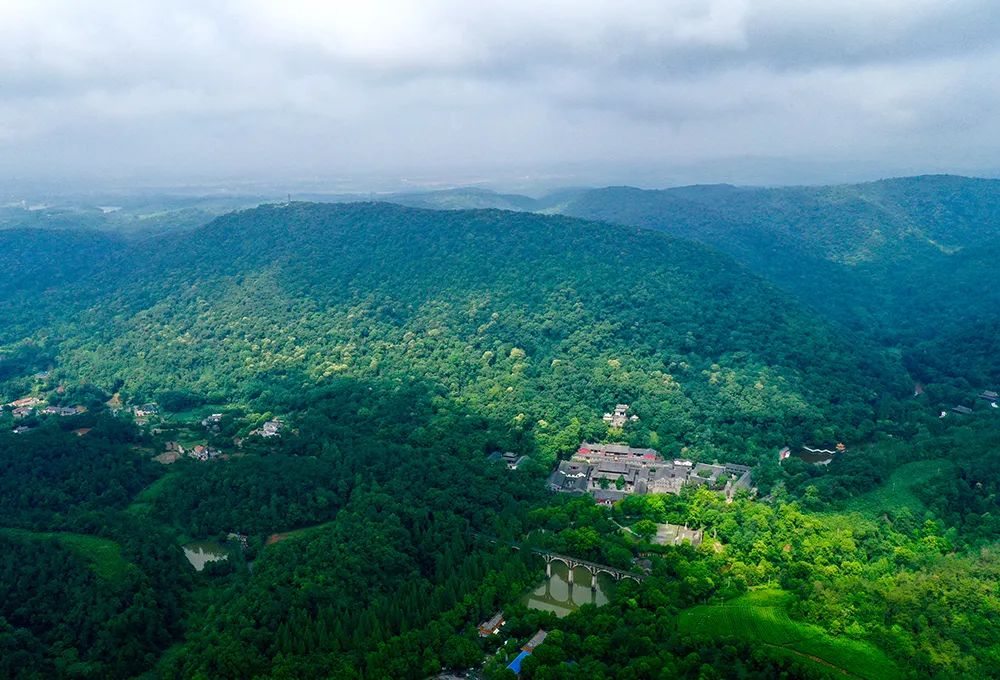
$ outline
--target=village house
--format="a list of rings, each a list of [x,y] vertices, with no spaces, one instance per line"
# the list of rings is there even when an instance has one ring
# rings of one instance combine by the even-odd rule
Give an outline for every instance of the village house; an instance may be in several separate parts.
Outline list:
[[[624,499],[628,494],[623,491],[619,491],[615,489],[601,489],[599,488],[592,491],[591,494],[597,504],[607,507],[611,507],[615,503]]]
[[[133,407],[133,413],[136,419],[147,419],[150,417],[158,414],[158,405],[154,403],[147,403],[142,405]]]
[[[522,646],[522,651],[532,652],[547,638],[547,631],[540,629]]]
[[[547,632],[540,629],[523,645],[521,653],[506,667],[519,675],[521,670],[521,666],[525,658],[531,654],[538,646],[542,644],[547,636]]]
[[[249,538],[246,534],[236,533],[231,532],[227,534],[227,540],[235,542],[239,545],[242,551],[246,551],[249,547]]]
[[[962,405],[958,405],[952,408],[953,412],[964,415],[968,415],[973,413],[973,409]]]
[[[486,458],[491,462],[502,462],[511,470],[516,470],[523,462],[529,458],[528,456],[523,456],[513,452],[505,452],[495,451]]]
[[[12,432],[15,434],[22,434],[31,431],[32,428],[24,425],[20,425],[13,428]]]
[[[211,414],[201,421],[202,426],[210,430],[217,432],[220,430],[220,426],[223,416],[222,414]]]
[[[630,418],[627,414],[630,407],[628,404],[617,404],[612,413],[604,413],[602,418],[610,427],[617,428],[622,428],[628,421],[635,422],[639,420],[638,416],[633,414]]]
[[[188,453],[189,456],[203,462],[216,458],[221,455],[221,451],[204,445],[196,445]]]
[[[28,417],[34,414],[35,409],[30,406],[23,406],[15,408],[12,412],[14,419],[20,419]]]
[[[267,420],[260,428],[251,431],[250,435],[258,435],[262,437],[269,438],[279,436],[282,425],[281,421],[277,419]]]
[[[56,415],[63,417],[76,415],[84,410],[86,410],[79,406],[75,407],[68,407],[48,406],[43,408],[41,412],[47,415]]]
[[[614,488],[619,491],[630,493],[636,492],[636,486],[639,481],[640,467],[612,460],[613,461],[601,461],[591,467],[588,490],[593,491]]]
[[[687,481],[693,468],[693,462],[682,460],[675,460],[671,462],[665,462],[654,470],[650,480],[647,485],[647,492],[661,494],[679,494],[683,486]]]
[[[41,398],[28,396],[8,403],[6,406],[10,406],[16,409],[24,407],[34,407],[41,403]]]
[[[624,444],[602,444],[583,442],[577,450],[576,455],[583,458],[606,456],[612,456],[630,459],[645,459],[651,461],[655,460],[660,456],[656,450],[648,448],[634,448]]]
[[[688,479],[689,483],[708,486],[712,488],[718,487],[723,477],[728,481],[735,479],[739,479],[745,475],[749,474],[751,468],[742,465],[732,464],[724,464],[726,465],[715,464],[697,463],[693,467]]]
[[[995,391],[985,390],[978,396],[982,399],[986,400],[990,402],[995,403],[1000,399],[1000,395]]]
[[[483,622],[478,625],[478,630],[481,637],[488,637],[497,634],[505,622],[503,611],[499,611],[489,619]]]
[[[590,466],[585,463],[574,461],[561,461],[555,472],[549,478],[549,488],[553,491],[567,493],[585,493],[589,486],[589,474]]]

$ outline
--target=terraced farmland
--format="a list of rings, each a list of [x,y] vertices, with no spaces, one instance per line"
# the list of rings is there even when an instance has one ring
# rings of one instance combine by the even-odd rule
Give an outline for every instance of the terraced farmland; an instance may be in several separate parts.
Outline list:
[[[792,620],[786,611],[793,595],[782,590],[763,590],[750,593],[723,604],[698,606],[682,613],[678,624],[681,632],[692,636],[716,639],[732,637],[766,646],[772,654],[785,655],[830,675],[880,680],[899,677],[899,671],[893,662],[880,650],[870,643],[831,635],[818,626]]]

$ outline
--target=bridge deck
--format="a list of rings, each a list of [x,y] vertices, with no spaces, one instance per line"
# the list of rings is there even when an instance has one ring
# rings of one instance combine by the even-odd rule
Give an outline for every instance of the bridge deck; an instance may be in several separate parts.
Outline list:
[[[575,566],[582,566],[600,571],[604,571],[618,576],[634,578],[640,580],[645,578],[645,574],[624,570],[607,565],[593,562],[574,557],[553,552],[537,548],[532,548],[531,552],[549,558],[562,560],[568,564],[571,563]]]
[[[578,558],[553,552],[540,548],[527,548],[533,553],[545,557],[562,560],[567,563],[571,562],[575,565],[587,567],[592,569],[604,571],[622,577],[628,577],[638,580],[642,580],[646,578],[646,574],[619,569],[608,565],[592,562]],[[494,543],[503,543],[515,549],[519,550],[523,548],[521,544],[503,541],[491,536],[477,534],[480,538],[484,538]]]

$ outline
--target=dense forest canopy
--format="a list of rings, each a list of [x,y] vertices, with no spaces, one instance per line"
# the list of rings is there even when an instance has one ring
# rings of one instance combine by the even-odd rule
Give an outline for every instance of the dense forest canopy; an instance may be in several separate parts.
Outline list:
[[[907,389],[903,371],[876,351],[802,311],[774,288],[714,251],[652,232],[610,227],[564,218],[492,211],[434,212],[381,204],[266,206],[222,217],[196,232],[141,242],[106,255],[100,271],[41,292],[31,303],[33,322],[9,325],[9,347],[43,347],[53,358],[56,376],[149,400],[166,390],[185,390],[210,401],[252,403],[271,409],[279,385],[294,390],[342,375],[383,380],[425,379],[450,398],[535,436],[548,459],[573,448],[607,407],[621,400],[634,403],[643,420],[631,436],[711,458],[734,448],[749,462],[789,441],[857,440],[871,432],[876,394]],[[6,246],[17,253],[22,232],[0,233]],[[291,372],[301,374],[301,386],[273,379]]]
[[[942,176],[920,176],[861,184],[824,187],[756,188],[719,185],[648,191],[630,188],[610,188],[584,192],[558,207],[563,214],[657,229],[717,247],[825,316],[868,335],[880,344],[898,346],[904,353],[908,368],[924,380],[963,378],[973,381],[1000,381],[1000,358],[995,341],[1000,323],[1000,289],[992,283],[991,264],[1000,249],[1000,180]],[[941,354],[959,355],[958,361],[939,360]]]
[[[488,680],[509,680],[521,645],[542,628],[549,636],[521,664],[522,679],[857,677],[868,678],[991,677],[1000,658],[992,622],[999,616],[1000,412],[988,395],[997,386],[991,293],[968,294],[997,249],[994,184],[957,178],[915,178],[860,186],[780,189],[692,187],[655,193],[629,189],[563,192],[543,200],[466,190],[394,197],[401,203],[282,203],[226,214],[196,228],[154,229],[135,239],[123,229],[7,229],[0,236],[0,413],[0,675],[29,678],[430,678],[454,669]],[[633,494],[605,507],[588,495],[551,494],[545,476],[585,440],[654,447],[666,457],[748,464],[753,487],[732,493],[688,485],[676,494]],[[540,553],[570,556],[632,575],[616,584],[605,607],[584,604],[560,619],[521,600],[547,573]],[[828,466],[778,456],[779,448],[842,445]],[[220,552],[197,573],[182,548],[207,543]],[[506,622],[497,635],[480,636],[475,625],[502,609]],[[600,417],[621,402],[637,417],[617,428]],[[670,526],[700,537],[695,543],[658,540]],[[514,470],[492,459],[504,450],[527,456]],[[538,212],[577,213],[600,222]]]

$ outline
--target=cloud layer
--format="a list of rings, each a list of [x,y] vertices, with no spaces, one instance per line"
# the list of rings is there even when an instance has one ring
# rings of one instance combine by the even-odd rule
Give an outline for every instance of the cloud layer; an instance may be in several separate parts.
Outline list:
[[[545,1],[482,2],[382,0],[368,2],[64,2],[8,0],[0,5],[0,177],[175,181],[239,178],[280,181],[311,177],[439,177],[456,181],[554,171],[567,181],[616,182],[637,168],[672,179],[687,179],[678,168],[715,167],[723,180],[733,158],[787,158],[787,181],[795,181],[795,167],[856,167],[860,173],[906,168],[933,171],[999,167],[1000,122],[995,74],[1000,71],[1000,14],[991,0],[852,0],[805,2],[799,0]]]

